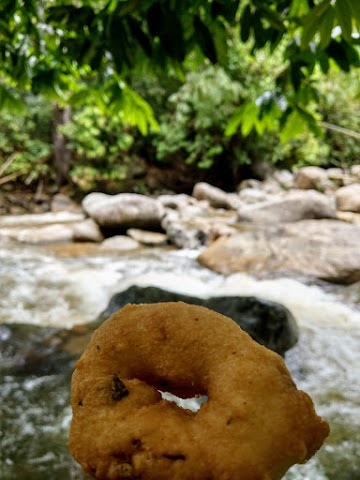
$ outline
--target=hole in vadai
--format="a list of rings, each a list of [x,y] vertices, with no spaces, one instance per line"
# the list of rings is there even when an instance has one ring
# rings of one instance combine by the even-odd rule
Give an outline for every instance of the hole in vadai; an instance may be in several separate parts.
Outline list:
[[[160,393],[163,399],[167,400],[167,401],[175,403],[181,408],[195,412],[199,411],[202,405],[208,401],[208,397],[205,395],[198,395],[193,397],[187,398],[181,398],[169,392],[159,390]]]

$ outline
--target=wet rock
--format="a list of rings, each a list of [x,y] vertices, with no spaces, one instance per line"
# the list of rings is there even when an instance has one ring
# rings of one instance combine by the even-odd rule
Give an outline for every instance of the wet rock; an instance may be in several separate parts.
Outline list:
[[[31,227],[47,225],[54,224],[58,224],[73,223],[81,221],[85,218],[83,213],[77,213],[62,211],[64,212],[50,212],[38,214],[10,215],[0,216],[0,228],[11,227]]]
[[[295,175],[294,181],[295,183],[295,188],[304,189],[313,189],[323,191],[329,186],[329,180],[325,169],[315,166],[309,166],[298,169]]]
[[[350,185],[339,188],[336,193],[336,204],[338,209],[342,211],[352,211],[350,212],[360,213],[360,183],[355,183]]]
[[[96,242],[94,243],[100,242],[104,239],[103,235],[97,223],[92,219],[90,218],[85,220],[74,225],[73,230],[73,240],[80,242]]]
[[[103,250],[108,250],[125,251],[137,249],[140,247],[140,243],[134,239],[128,236],[124,235],[116,235],[106,239],[100,244],[99,248]]]
[[[336,212],[335,199],[331,196],[322,194],[313,190],[308,191],[297,191],[283,195],[274,196],[269,200],[250,205],[242,206],[238,211],[240,221],[248,221],[258,223],[296,222],[300,220],[307,219],[336,218]]]
[[[200,200],[207,200],[210,206],[214,208],[219,208],[230,209],[234,208],[234,201],[233,197],[229,196],[226,192],[205,182],[200,182],[195,185],[192,194],[195,199]]]
[[[206,244],[207,240],[206,233],[196,225],[196,221],[191,221],[187,218],[185,218],[176,211],[169,211],[164,217],[161,224],[166,233],[168,240],[173,244],[179,248],[195,249]]]
[[[278,170],[273,173],[273,177],[280,185],[283,189],[288,190],[294,187],[295,180],[294,179],[294,175],[291,171],[287,170]]]
[[[61,373],[70,373],[74,367],[75,356],[61,348],[69,334],[67,330],[51,328],[45,328],[32,325],[18,324],[0,324],[0,375],[5,375],[9,374],[14,375],[24,374],[31,375],[49,375]]]
[[[167,237],[164,233],[148,231],[147,230],[135,229],[127,229],[127,235],[141,244],[149,246],[162,246],[167,244]]]
[[[239,193],[239,199],[245,204],[251,204],[263,202],[269,200],[269,194],[268,194],[261,189],[257,188],[252,188],[246,187],[248,188],[243,188]]]
[[[351,166],[350,170],[350,174],[354,177],[355,181],[360,181],[360,164],[355,165]]]
[[[230,317],[237,323],[259,343],[282,355],[298,341],[298,328],[294,318],[288,309],[277,303],[254,297],[224,296],[225,297],[199,298],[168,291],[155,287],[145,287],[133,286],[113,296],[107,308],[101,315],[101,319],[105,319],[128,303],[143,303],[172,302],[181,301],[192,304],[201,305]]]
[[[185,194],[165,194],[159,196],[158,199],[165,208],[168,208],[177,210],[192,204],[196,203],[196,199],[195,199],[189,195]]]
[[[353,224],[332,220],[304,220],[294,223],[262,226],[225,238],[220,238],[208,247],[199,255],[198,260],[204,266],[226,275],[237,272],[245,272],[253,274],[265,274],[271,272],[281,272],[286,274],[301,275],[307,277],[314,277],[338,283],[349,284],[360,280],[360,252],[359,248],[360,224]]]
[[[155,230],[160,228],[160,223],[165,213],[164,208],[160,201],[143,195],[132,193],[123,193],[115,195],[108,195],[103,193],[93,192],[86,196],[83,201],[82,205],[86,213],[98,224],[102,227],[116,227],[124,229],[135,228]]]
[[[19,242],[34,244],[64,243],[73,241],[73,226],[69,224],[52,224],[44,226],[25,228],[16,227],[14,228],[0,229],[0,236],[6,237]]]

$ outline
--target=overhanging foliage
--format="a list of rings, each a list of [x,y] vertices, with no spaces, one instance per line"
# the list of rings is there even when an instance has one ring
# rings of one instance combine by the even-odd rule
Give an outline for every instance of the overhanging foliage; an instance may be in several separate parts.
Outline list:
[[[20,98],[13,91],[12,87],[44,94],[58,101],[75,105],[87,102],[89,95],[94,98],[99,108],[121,114],[130,124],[137,125],[143,134],[157,125],[152,110],[131,88],[133,77],[159,72],[172,73],[182,77],[187,69],[195,66],[205,59],[213,63],[227,63],[229,38],[237,34],[243,42],[249,42],[254,52],[264,49],[270,54],[281,47],[283,53],[283,68],[277,72],[276,89],[252,104],[240,107],[231,120],[227,133],[231,134],[239,127],[245,135],[254,129],[260,134],[272,127],[272,118],[280,121],[284,128],[283,140],[298,133],[301,124],[319,132],[316,115],[306,106],[317,97],[316,84],[311,80],[319,69],[325,73],[334,66],[345,71],[359,67],[359,47],[360,3],[352,0],[256,0],[252,1],[226,0],[78,0],[74,2],[67,0],[0,0],[1,17],[0,24],[0,107],[21,107]]]

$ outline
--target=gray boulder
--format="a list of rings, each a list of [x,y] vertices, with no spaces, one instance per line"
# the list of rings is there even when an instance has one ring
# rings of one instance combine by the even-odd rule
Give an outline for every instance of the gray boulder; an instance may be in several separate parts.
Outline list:
[[[360,230],[360,224],[354,224],[333,220],[304,220],[294,223],[264,226],[250,229],[227,238],[221,238],[217,240],[203,251],[198,258],[199,263],[213,270],[226,275],[237,272],[244,272],[252,274],[265,274],[277,272],[288,275],[314,277],[338,283],[349,284],[360,281],[360,252],[359,248]]]
[[[294,177],[294,184],[295,188],[304,189],[313,189],[323,191],[329,186],[329,181],[326,170],[322,168],[315,166],[306,166],[308,167],[303,167],[297,170]]]
[[[207,299],[185,295],[178,293],[167,291],[157,287],[146,287],[132,286],[125,291],[115,294],[111,299],[107,308],[101,315],[100,322],[107,318],[115,312],[129,303],[139,304],[144,303],[173,302],[181,301],[206,307],[231,318],[257,342],[282,355],[297,343],[299,334],[296,322],[290,311],[280,304],[255,297],[243,297],[233,296],[213,297]]]
[[[230,209],[234,208],[234,197],[229,195],[224,191],[217,187],[211,185],[205,182],[200,182],[194,185],[192,196],[198,200],[207,200],[210,206],[214,208],[219,208]]]
[[[86,213],[98,224],[103,227],[116,227],[124,229],[131,228],[150,229],[159,229],[162,217],[164,216],[165,210],[160,201],[143,195],[132,193],[122,193],[115,195],[108,195],[103,193],[93,192],[88,195],[83,199],[82,206]]]
[[[350,185],[339,188],[336,193],[336,204],[338,209],[342,211],[352,211],[350,212],[360,213],[360,183],[355,183]]]
[[[331,196],[326,195],[313,190],[307,191],[297,191],[277,196],[265,201],[254,204],[242,206],[238,211],[240,221],[248,221],[256,223],[268,223],[295,222],[306,219],[336,218],[336,208],[335,199]]]

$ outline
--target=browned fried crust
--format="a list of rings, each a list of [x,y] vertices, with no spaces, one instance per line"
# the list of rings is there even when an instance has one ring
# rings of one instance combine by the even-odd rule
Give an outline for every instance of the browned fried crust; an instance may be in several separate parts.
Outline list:
[[[95,333],[88,347],[78,362],[73,376],[71,398],[73,413],[69,444],[71,452],[87,473],[99,480],[139,479],[146,480],[279,480],[292,464],[305,462],[316,452],[329,432],[328,424],[316,415],[312,401],[306,393],[297,390],[281,357],[256,343],[229,318],[200,306],[171,302],[146,305],[128,305],[108,319]],[[200,394],[208,395],[208,400],[196,413],[181,408],[172,402],[164,400],[158,390],[166,390],[184,398]]]

